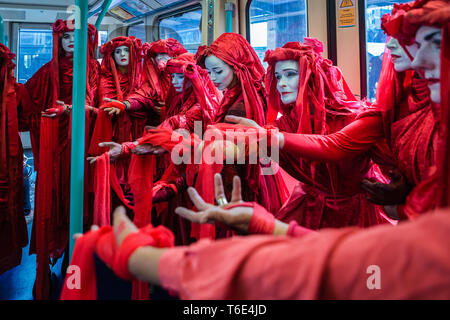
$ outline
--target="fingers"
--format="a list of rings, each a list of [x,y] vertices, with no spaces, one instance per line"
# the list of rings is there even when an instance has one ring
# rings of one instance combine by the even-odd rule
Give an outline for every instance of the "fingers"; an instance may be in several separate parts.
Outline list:
[[[106,96],[103,100],[107,102],[112,102],[113,100],[114,99],[106,98]]]
[[[244,122],[245,122],[246,119],[241,117],[233,116],[226,116],[225,119],[226,123],[227,122],[238,124]]]
[[[88,156],[87,161],[89,161],[89,165],[90,163],[91,165],[95,163],[97,159],[97,157],[89,157]]]
[[[239,176],[235,176],[233,179],[233,186],[231,203],[241,202],[243,201],[242,198],[241,185],[241,181]]]
[[[183,207],[179,207],[175,209],[175,213],[188,220],[195,223],[201,223],[200,221],[200,217],[199,213],[188,209]]]
[[[193,203],[198,210],[201,211],[206,210],[209,206],[202,198],[194,188],[190,187],[187,191],[190,198]]]
[[[50,114],[42,113],[42,117],[53,118],[57,117],[56,116],[56,114]]]
[[[114,142],[103,142],[98,144],[100,145],[98,146],[103,147],[107,147],[112,148],[117,146],[120,145]]]
[[[220,202],[223,201],[228,202],[225,195],[222,178],[220,174],[218,173],[214,175],[215,193],[215,198],[217,202],[220,205],[224,205]]]
[[[65,103],[63,101],[57,100],[56,101],[56,102],[58,105],[65,106]]]
[[[122,242],[128,234],[138,231],[137,227],[133,224],[129,218],[127,217],[125,208],[122,205],[114,210],[113,217],[113,226],[114,232],[118,245],[120,246]]]

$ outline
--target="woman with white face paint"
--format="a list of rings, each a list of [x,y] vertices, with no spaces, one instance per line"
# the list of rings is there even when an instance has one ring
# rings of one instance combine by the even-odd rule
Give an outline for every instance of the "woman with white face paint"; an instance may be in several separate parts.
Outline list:
[[[90,143],[90,155],[95,156],[101,154],[106,150],[98,147],[98,143],[108,141],[112,141],[121,143],[136,139],[142,135],[147,121],[146,112],[142,110],[130,108],[127,98],[131,95],[141,86],[142,54],[142,45],[141,40],[134,37],[117,37],[106,43],[101,47],[100,51],[103,56],[100,81],[99,92],[100,109],[102,109],[97,119],[93,137]]]
[[[332,134],[355,120],[358,114],[364,110],[365,106],[355,98],[347,87],[340,84],[343,79],[340,70],[332,65],[330,61],[322,58],[323,45],[316,39],[306,38],[304,43],[291,42],[266,54],[265,61],[269,64],[266,80],[267,95],[269,96],[269,117],[280,131],[291,133],[313,134]],[[371,168],[370,160],[367,154],[351,156],[342,161],[328,164],[314,163],[282,149],[280,156],[280,166],[299,182],[295,187],[292,195],[275,217],[287,223],[294,221],[306,228],[316,230],[321,228],[355,226],[368,227],[384,222],[377,208],[366,199],[360,188],[360,181],[368,175]],[[279,111],[283,115],[276,119]],[[236,119],[238,123],[245,124],[245,122]]]
[[[172,84],[172,76],[165,71],[167,62],[170,58],[174,58],[188,51],[177,40],[171,38],[160,40],[150,43],[144,44],[143,49],[144,58],[142,76],[142,86],[134,93],[128,97],[129,108],[145,110],[148,114],[148,119],[147,124],[154,126],[158,126],[166,117],[166,109],[165,102],[169,90]]]
[[[70,178],[70,155],[71,151],[70,112],[72,102],[73,80],[74,25],[72,21],[57,20],[53,25],[53,53],[52,60],[39,69],[27,82],[25,86],[30,96],[30,129],[35,168],[38,173],[36,189],[35,210],[30,246],[30,253],[36,253],[37,262],[36,283],[36,299],[44,299],[49,297],[50,288],[49,273],[50,256],[55,263],[62,255],[67,247],[69,235],[69,222]],[[86,140],[90,141],[98,98],[99,65],[94,56],[98,42],[98,34],[96,28],[92,25],[88,25],[88,37],[86,81]],[[90,224],[92,220],[92,216],[89,211],[90,204],[88,202],[85,223]],[[91,183],[87,174],[85,178],[86,186]],[[89,190],[85,188],[87,200]],[[66,266],[64,262],[63,271]]]

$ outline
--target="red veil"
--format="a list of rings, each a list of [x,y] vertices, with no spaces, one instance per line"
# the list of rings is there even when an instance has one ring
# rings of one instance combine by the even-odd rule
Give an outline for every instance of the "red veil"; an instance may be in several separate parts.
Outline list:
[[[299,84],[297,100],[295,104],[295,114],[299,124],[296,132],[303,133],[312,133],[310,110],[314,110],[314,130],[316,134],[327,134],[327,129],[326,118],[327,114],[336,116],[343,115],[348,115],[355,112],[360,112],[362,103],[356,100],[343,77],[341,72],[337,67],[333,66],[330,60],[322,58],[323,44],[318,40],[311,38],[305,38],[305,43],[295,42],[291,42],[287,43],[281,48],[266,51],[265,61],[269,64],[266,79],[266,88],[268,92],[269,102],[268,122],[275,121],[278,113],[282,108],[280,95],[277,89],[277,82],[275,76],[275,68],[276,62],[284,60],[293,60],[298,62],[299,66]]]
[[[20,85],[17,85],[13,73],[15,65],[13,61],[15,57],[6,46],[0,43],[0,158],[0,240],[2,244],[0,247],[0,275],[6,271],[20,264],[22,253],[22,247],[26,246],[28,241],[26,224],[24,216],[23,205],[23,151],[20,139],[19,132],[21,125],[21,117],[18,107],[19,93]]]
[[[447,141],[442,137],[447,137],[448,130],[450,123],[450,115],[449,111],[450,101],[450,76],[449,72],[450,68],[450,0],[416,0],[409,11],[405,15],[399,33],[401,42],[405,44],[409,44],[413,43],[417,30],[423,25],[441,28],[443,35],[443,42],[441,45],[441,60],[440,64],[441,72],[440,76],[441,94],[441,103],[439,111],[441,116],[440,127],[440,134],[441,138],[440,145],[442,152],[440,152],[438,162],[438,168],[435,177],[440,182],[437,184],[442,186],[440,193],[441,195],[440,206],[448,206],[450,203],[450,195],[449,180],[450,164],[443,159],[448,159],[450,152]]]
[[[116,37],[102,46],[100,51],[103,55],[101,70],[99,89],[99,105],[105,104],[104,98],[108,98],[123,101],[132,93],[141,86],[142,50],[142,45],[141,40],[134,37]],[[145,118],[140,121],[134,118],[126,112],[122,112],[115,120],[113,126],[111,116],[102,111],[98,115],[89,150],[89,155],[99,155],[105,151],[97,145],[101,142],[112,141],[120,143],[126,142],[137,138],[141,135],[146,122]],[[129,49],[129,59],[128,72],[125,74],[118,72],[114,58],[114,52],[116,48],[121,46],[127,46]],[[135,122],[144,122],[139,125]]]
[[[238,85],[224,93],[224,98],[218,111],[215,122],[222,122],[228,110],[240,95],[242,95],[246,111],[246,117],[255,121],[260,125],[265,125],[266,121],[265,114],[267,110],[263,85],[265,70],[261,63],[259,58],[254,50],[247,41],[241,35],[233,33],[224,33],[213,42],[210,47],[203,46],[198,49],[197,58],[199,65],[204,68],[205,58],[211,54],[222,60],[233,68],[239,81]]]
[[[49,266],[50,260],[54,263],[61,257],[67,246],[69,238],[70,159],[71,116],[63,115],[53,119],[41,117],[41,112],[56,105],[56,100],[61,100],[68,104],[72,104],[73,65],[72,56],[65,56],[61,46],[61,39],[64,33],[74,31],[73,21],[68,22],[58,19],[53,25],[53,56],[51,61],[45,65],[27,82],[26,86],[32,100],[31,130],[33,151],[35,158],[35,164],[38,171],[36,186],[36,198],[35,215],[30,246],[30,254],[36,253],[37,257],[36,288],[36,299],[43,299],[48,298],[50,287],[48,276],[50,272]],[[88,56],[87,71],[86,104],[95,107],[97,97],[99,65],[94,56],[98,42],[97,29],[92,25],[88,26]],[[86,146],[90,137],[89,109],[86,109]],[[85,223],[89,225],[89,204],[85,198]],[[89,181],[85,178],[85,190],[88,191]]]
[[[446,136],[447,124],[448,119],[447,108],[442,106],[448,106],[450,100],[449,95],[449,77],[448,73],[449,65],[450,45],[448,41],[450,12],[450,5],[448,0],[418,0],[408,4],[395,6],[392,16],[386,15],[383,18],[382,28],[389,34],[397,38],[402,46],[413,45],[416,32],[423,25],[433,26],[443,29],[444,39],[444,45],[441,51],[441,95],[441,108],[431,104],[432,110],[431,121],[432,125],[420,137],[428,137],[433,131],[438,141],[433,143],[430,139],[429,143],[419,142],[418,148],[422,145],[431,146],[430,150],[434,153],[433,160],[429,166],[426,177],[422,178],[408,198],[408,206],[399,210],[402,216],[413,217],[422,212],[426,212],[435,208],[439,201],[436,195],[443,191],[441,203],[448,204],[448,197],[447,174],[441,174],[441,170],[448,172],[448,163],[442,163],[443,156],[447,155],[448,150],[442,138]],[[414,91],[419,84],[426,87],[422,91],[427,93],[409,99],[409,108],[419,109],[425,104],[430,105],[429,92],[426,80],[416,79],[417,75],[413,80],[411,87]],[[393,95],[388,93],[403,88],[397,84],[392,86],[384,93],[379,96],[389,101],[394,101]],[[427,152],[418,149],[419,159],[424,158]],[[418,119],[422,126],[427,125],[424,119]],[[382,78],[389,78],[386,73],[382,73]],[[404,87],[407,82],[409,78],[405,77]],[[419,160],[419,164],[424,162]],[[439,188],[440,184],[444,188]],[[422,168],[419,172],[424,171]]]
[[[166,120],[162,125],[162,127],[169,125],[172,129],[185,128],[192,132],[193,130],[193,123],[186,127],[180,120],[176,121],[176,125],[171,125],[167,123],[173,117],[182,116],[191,108],[194,103],[198,103],[200,107],[201,116],[194,117],[203,122],[203,129],[214,120],[215,114],[222,96],[220,92],[211,81],[207,72],[195,64],[195,55],[189,53],[185,53],[168,61],[166,68],[166,72],[170,75],[174,73],[179,73],[184,74],[185,80],[182,94],[177,94],[173,86],[170,87],[166,102],[167,109],[166,114]],[[191,86],[186,86],[189,82]]]

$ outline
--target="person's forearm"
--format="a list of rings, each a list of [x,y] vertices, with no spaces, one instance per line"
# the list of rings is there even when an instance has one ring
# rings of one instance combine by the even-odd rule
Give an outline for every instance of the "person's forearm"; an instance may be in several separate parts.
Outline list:
[[[147,282],[158,285],[160,285],[160,281],[158,271],[158,265],[161,257],[166,251],[171,249],[163,249],[151,247],[141,247],[136,250],[130,257],[128,264],[130,273],[138,279],[142,281]]]

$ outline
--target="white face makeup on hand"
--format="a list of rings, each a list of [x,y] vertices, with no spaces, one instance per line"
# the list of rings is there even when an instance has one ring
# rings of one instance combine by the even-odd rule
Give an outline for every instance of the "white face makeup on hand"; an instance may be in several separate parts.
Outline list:
[[[177,93],[182,93],[183,89],[184,81],[184,74],[180,73],[173,73],[172,76],[172,84],[174,88]]]
[[[124,67],[129,65],[129,47],[127,46],[120,46],[116,48],[114,52],[114,58],[117,65],[120,66]]]
[[[441,61],[440,56],[442,36],[442,32],[439,28],[427,26],[421,26],[416,33],[415,40],[419,47],[414,60],[412,63],[412,67],[423,74],[424,78],[428,80],[428,85],[431,92],[430,98],[435,103],[441,103],[440,80],[440,67]]]
[[[74,50],[74,32],[66,32],[65,34],[64,32],[62,39],[61,38],[61,43],[62,47],[66,53],[67,54],[73,54]]]
[[[171,58],[168,54],[162,53],[155,55],[155,60],[156,64],[160,69],[160,70],[164,69],[167,63]]]
[[[297,61],[293,60],[284,60],[282,61],[278,61],[275,66],[275,77],[277,81],[277,89],[280,94],[281,100],[283,104],[288,104],[295,103],[297,99],[298,94],[299,78],[299,66]]]
[[[228,88],[232,84],[235,74],[233,68],[226,63],[220,59],[213,55],[211,55],[205,58],[205,67],[208,72],[210,79],[219,90],[224,90]]]

